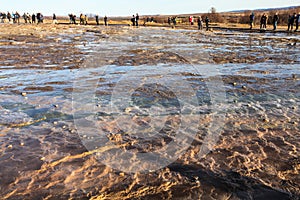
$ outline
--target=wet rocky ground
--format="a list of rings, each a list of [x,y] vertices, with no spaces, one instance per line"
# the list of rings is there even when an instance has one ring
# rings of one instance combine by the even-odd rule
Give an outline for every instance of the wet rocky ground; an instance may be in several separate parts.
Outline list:
[[[300,84],[300,63],[299,35],[288,33],[257,33],[226,31],[207,32],[164,28],[133,28],[125,26],[106,27],[59,25],[1,25],[0,46],[0,194],[3,199],[298,199],[300,195],[300,152],[299,108]]]

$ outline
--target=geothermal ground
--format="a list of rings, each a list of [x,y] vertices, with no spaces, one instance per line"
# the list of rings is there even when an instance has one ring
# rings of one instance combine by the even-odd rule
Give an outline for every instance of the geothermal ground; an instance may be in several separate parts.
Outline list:
[[[300,129],[299,125],[300,83],[300,62],[299,35],[288,33],[264,33],[229,31],[204,31],[148,27],[133,28],[128,26],[98,27],[94,26],[55,25],[7,25],[1,25],[0,43],[0,195],[2,199],[282,199],[298,199],[300,194]]]

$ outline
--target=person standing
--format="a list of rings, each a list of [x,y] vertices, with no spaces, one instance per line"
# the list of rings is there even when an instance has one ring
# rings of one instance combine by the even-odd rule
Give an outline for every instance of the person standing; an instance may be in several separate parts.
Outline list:
[[[265,19],[264,23],[265,29],[267,29],[268,19],[269,16],[267,14],[265,15]]]
[[[41,23],[40,22],[40,13],[37,13],[36,17],[37,19],[37,24]]]
[[[191,26],[192,24],[193,26],[194,22],[193,16],[189,16],[189,20]]]
[[[55,12],[53,15],[53,24],[58,24],[57,18]]]
[[[20,24],[20,15],[17,11],[15,14],[15,19],[16,23]]]
[[[97,15],[95,16],[96,24],[99,25],[99,16]]]
[[[0,23],[4,23],[4,19],[6,18],[6,14],[5,13],[1,13],[0,11],[0,21],[1,19]]]
[[[264,28],[263,27],[264,13],[261,17],[260,22],[260,29]]]
[[[86,14],[84,17],[84,24],[87,25],[88,25],[88,16]]]
[[[80,25],[84,25],[85,24],[84,20],[85,21],[84,15],[81,13],[80,16]]]
[[[200,15],[197,20],[198,28],[198,30],[202,30],[203,29],[202,18]]]
[[[13,23],[16,23],[15,13],[12,12],[12,19]]]
[[[296,22],[296,26],[295,33],[297,31],[299,26],[300,20],[300,11],[296,17],[295,24]]]
[[[44,17],[42,13],[40,13],[40,22],[38,23],[43,23],[44,19]]]
[[[277,29],[277,25],[279,20],[279,16],[277,12],[276,12],[273,18],[273,30],[275,31]]]
[[[11,20],[12,16],[11,16],[10,12],[7,12],[7,18],[10,24]]]
[[[288,27],[287,31],[290,31],[291,26],[292,22],[292,17],[293,16],[289,15],[288,20]]]
[[[33,13],[31,17],[32,19],[32,23],[36,23],[36,15]]]
[[[135,26],[135,21],[136,19],[134,14],[131,19],[132,25],[133,26]]]
[[[77,24],[76,21],[76,15],[74,14],[72,14],[72,23],[76,25]]]
[[[252,12],[249,18],[250,18],[250,31],[252,29],[254,25],[254,21],[255,17],[254,12]]]
[[[38,24],[43,23],[44,17],[42,14],[43,13],[37,13],[37,22]]]
[[[73,14],[68,14],[69,18],[69,23],[72,24],[73,24]]]
[[[176,18],[177,20],[177,16],[176,16],[172,18],[173,24],[175,27],[177,23]]]
[[[30,24],[32,23],[31,20],[31,16],[28,12],[26,15],[27,19]]]
[[[171,25],[171,19],[172,18],[168,17],[168,24]],[[147,21],[148,23],[148,19],[147,17]]]
[[[267,27],[266,26],[267,21],[267,17],[265,13],[263,13],[263,15],[261,17],[260,25],[260,29],[264,29],[264,31]]]
[[[23,18],[26,25],[28,23],[26,13],[24,13],[23,16]]]
[[[207,15],[205,19],[206,27],[206,31],[210,30],[209,29],[209,23],[210,21]]]
[[[135,21],[137,28],[139,25],[139,16],[137,12],[136,14]]]
[[[294,13],[291,17],[291,21],[290,19],[291,22],[290,23],[291,31],[293,31],[293,27],[297,17],[296,13]]]
[[[108,22],[107,24],[108,19],[106,15],[105,14],[104,21],[104,25],[107,26],[108,26]]]

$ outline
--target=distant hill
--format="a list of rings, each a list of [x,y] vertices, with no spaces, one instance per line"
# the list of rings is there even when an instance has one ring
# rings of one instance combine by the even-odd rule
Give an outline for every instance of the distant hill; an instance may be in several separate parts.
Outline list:
[[[255,13],[255,24],[259,24],[260,17],[261,17],[263,13],[265,13],[269,16],[268,20],[268,24],[272,24],[272,18],[276,11],[280,14],[279,25],[287,25],[289,15],[295,12],[297,13],[300,12],[300,5],[298,6],[283,7],[275,8],[267,8],[250,10],[238,10],[222,12],[210,13],[204,12],[206,13],[189,13],[173,15],[151,15],[149,16],[154,17],[157,22],[162,23],[167,23],[167,17],[176,16],[181,19],[182,24],[183,23],[188,23],[188,16],[193,16],[195,17],[200,16],[205,17],[203,16],[208,16],[211,22],[220,23],[228,23],[245,24],[249,24],[249,16],[252,11],[256,12]]]
[[[262,12],[277,11],[282,11],[295,10],[300,9],[300,6],[291,6],[289,7],[284,7],[276,8],[272,8],[256,9],[252,11],[255,11]],[[231,11],[221,12],[224,13],[243,13],[248,11],[250,10],[233,10],[235,11]]]

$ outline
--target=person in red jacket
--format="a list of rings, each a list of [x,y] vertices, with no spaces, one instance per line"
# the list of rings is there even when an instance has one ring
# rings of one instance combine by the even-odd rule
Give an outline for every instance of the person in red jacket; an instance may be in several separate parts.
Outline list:
[[[193,17],[194,16],[190,16],[189,19],[190,25],[193,25],[194,22]]]

